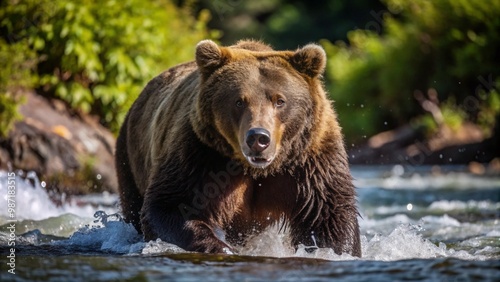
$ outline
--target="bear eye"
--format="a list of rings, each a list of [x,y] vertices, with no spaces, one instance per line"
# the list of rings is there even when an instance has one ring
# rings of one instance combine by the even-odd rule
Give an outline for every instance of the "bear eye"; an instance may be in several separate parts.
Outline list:
[[[244,102],[240,99],[239,98],[236,102],[236,106],[239,108],[242,108],[244,106]]]
[[[279,98],[276,102],[276,104],[275,102],[276,107],[280,108],[284,106],[285,104],[285,100],[281,98]]]

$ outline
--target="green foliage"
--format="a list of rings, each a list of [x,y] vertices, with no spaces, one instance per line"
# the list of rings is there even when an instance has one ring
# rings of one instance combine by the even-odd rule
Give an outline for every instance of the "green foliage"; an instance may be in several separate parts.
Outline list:
[[[320,1],[286,0],[255,0],[251,1],[233,0],[201,0],[197,3],[198,7],[209,9],[213,15],[213,20],[208,24],[212,27],[223,31],[222,42],[227,45],[232,44],[243,38],[253,38],[263,40],[277,49],[293,49],[311,42],[315,42],[322,38],[332,40],[345,39],[346,32],[357,27],[373,29],[382,28],[379,24],[375,27],[369,24],[373,19],[370,10],[378,11],[384,7],[379,1],[363,0],[340,1],[336,0]],[[185,2],[180,0],[176,1]]]
[[[20,114],[18,113],[18,109],[19,101],[9,93],[2,93],[0,96],[0,138],[7,137],[8,133],[12,126],[14,122],[21,118]]]
[[[69,0],[9,0],[0,5],[0,28],[13,46],[22,40],[28,44],[30,50],[36,51],[39,61],[37,67],[38,87],[40,92],[46,95],[60,98],[76,109],[99,115],[102,123],[116,132],[130,106],[147,82],[163,70],[178,63],[193,59],[195,44],[205,38],[213,38],[216,34],[210,34],[205,27],[210,15],[203,10],[196,19],[187,6],[180,9],[167,0],[144,1],[140,0],[104,0],[75,1]]]
[[[498,117],[500,117],[500,77],[494,82],[494,88],[489,92],[482,90],[478,94],[479,98],[485,101],[481,106],[477,119],[479,125],[481,125],[486,134],[491,134],[490,129],[494,127]]]
[[[453,113],[458,109],[466,114],[460,118],[474,121],[490,131],[500,114],[500,56],[500,1],[471,0],[383,0],[383,5],[378,1],[357,0],[344,2],[331,0],[321,2],[293,0],[251,1],[201,0],[152,0],[148,1],[132,0],[75,1],[71,0],[7,0],[0,3],[0,56],[6,67],[0,70],[0,92],[9,94],[1,97],[0,131],[4,132],[15,118],[17,101],[11,89],[36,85],[40,94],[60,98],[77,109],[99,115],[103,123],[116,131],[128,109],[148,80],[166,68],[193,58],[194,47],[199,40],[219,36],[205,28],[210,18],[204,8],[211,9],[214,18],[210,25],[224,30],[223,43],[230,44],[244,37],[263,39],[279,49],[283,48],[292,49],[321,38],[329,57],[326,81],[349,142],[361,141],[363,137],[407,123],[426,114],[414,97],[414,91],[426,92],[430,88],[436,89],[441,105],[456,104],[455,108],[449,107],[450,124],[461,120]],[[193,17],[193,8],[200,11],[198,18]],[[180,9],[171,2],[183,3]],[[429,117],[425,123],[430,125],[433,118]],[[335,41],[340,38],[348,42]]]
[[[427,137],[431,137],[431,136],[439,131],[439,129],[438,125],[434,119],[430,113],[423,115],[416,118],[412,120],[410,124],[413,128],[417,128],[421,130]]]
[[[456,105],[455,100],[454,98],[449,98],[444,104],[440,106],[443,117],[443,123],[449,128],[453,130],[458,130],[467,118],[467,114],[464,110],[464,109]]]
[[[386,0],[387,10],[373,13],[383,17],[384,32],[380,35],[372,30],[356,30],[348,33],[349,45],[342,42],[333,43],[322,41],[329,57],[327,76],[328,86],[348,138],[354,140],[361,135],[372,134],[378,131],[406,123],[424,112],[413,96],[416,90],[425,92],[428,88],[435,88],[439,94],[439,100],[446,101],[452,96],[455,100],[458,108],[462,109],[472,121],[478,118],[491,121],[499,112],[493,104],[498,94],[488,94],[492,99],[480,99],[478,89],[483,89],[485,93],[492,93],[494,86],[491,82],[500,79],[500,58],[497,53],[500,48],[500,1],[436,0],[432,1],[424,0],[407,1],[403,0]],[[473,97],[478,103],[475,108],[467,104]],[[490,109],[488,117],[483,117],[483,109]],[[453,121],[458,118],[448,113]]]
[[[4,40],[0,38],[0,62],[2,62],[2,66],[0,69],[0,137],[6,137],[14,122],[21,119],[21,116],[18,112],[18,107],[22,100],[16,93],[20,89],[32,87],[33,83],[33,79],[29,73],[33,69],[35,62],[35,54],[27,48],[26,42],[19,42],[15,44],[7,44]]]

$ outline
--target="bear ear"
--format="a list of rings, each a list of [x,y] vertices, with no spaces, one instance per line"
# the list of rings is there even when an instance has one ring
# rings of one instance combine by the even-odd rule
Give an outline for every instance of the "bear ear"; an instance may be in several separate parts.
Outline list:
[[[323,74],[326,66],[326,54],[323,48],[318,45],[314,44],[309,44],[298,50],[291,56],[291,63],[298,71],[307,75],[313,78]]]
[[[227,58],[227,52],[224,52],[223,48],[219,47],[216,43],[210,40],[203,40],[198,43],[196,47],[196,62],[200,70],[203,75],[207,75],[209,74],[224,64]]]

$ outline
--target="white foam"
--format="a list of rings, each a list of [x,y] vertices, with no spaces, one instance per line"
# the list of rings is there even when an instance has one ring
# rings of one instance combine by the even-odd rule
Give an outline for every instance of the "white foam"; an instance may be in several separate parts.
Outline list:
[[[239,254],[253,256],[263,256],[284,257],[293,256],[295,252],[290,243],[291,239],[288,232],[280,232],[280,227],[284,223],[280,222],[276,223],[257,235],[251,236],[247,241],[244,247],[240,248],[238,251]]]
[[[439,200],[441,201],[436,201],[430,204],[429,209],[435,210],[446,211],[464,210],[477,209],[492,209],[490,210],[500,209],[500,202],[493,203],[489,201],[478,201],[470,200],[466,202],[454,200],[453,201],[443,200]]]
[[[446,245],[441,242],[438,246],[426,238],[425,240],[419,232],[423,230],[422,226],[410,224],[401,224],[388,235],[377,234],[372,238],[369,241],[366,236],[362,236],[362,259],[367,260],[373,260],[390,261],[419,258],[424,259],[440,257],[453,257],[463,259],[485,259],[482,257],[475,257],[465,251],[457,251],[453,249],[447,249]],[[313,258],[338,261],[339,260],[345,260],[360,259],[347,254],[338,255],[332,249],[326,248],[321,248],[309,253],[310,247],[300,245],[296,252],[291,248],[289,235],[278,233],[278,228],[272,227],[264,231],[247,242],[247,246],[239,251],[243,255],[282,257],[296,257]]]
[[[413,259],[426,259],[442,257],[452,257],[461,259],[476,260],[483,260],[487,258],[478,253],[473,255],[463,250],[448,249],[444,243],[435,244],[429,240],[423,238],[421,234],[418,234],[418,228],[412,225],[402,224],[386,236],[377,234],[370,241],[363,235],[361,239],[362,247],[362,260],[391,261]],[[314,253],[310,254],[299,249],[296,255],[302,257],[326,259],[327,260],[344,260],[359,259],[346,254],[340,255],[335,254],[332,249],[320,249]]]
[[[151,241],[144,244],[144,246],[141,251],[141,254],[146,255],[163,254],[167,253],[168,254],[182,253],[186,252],[185,250],[173,244],[164,242],[160,239],[155,240],[157,241]]]
[[[461,226],[461,223],[457,220],[445,214],[446,215],[440,216],[426,216],[422,218],[422,221],[427,222],[425,223],[440,225],[441,227],[448,226],[452,226],[457,227]]]
[[[355,179],[354,183],[357,188],[379,188],[399,190],[401,189],[424,190],[451,189],[450,188],[457,190],[476,189],[490,189],[500,187],[500,179],[496,178],[478,177],[467,173],[451,172],[446,174],[438,175],[415,173],[411,175],[403,175],[399,173],[392,173],[391,175],[384,177],[361,178]]]
[[[411,225],[400,225],[387,236],[384,236],[376,234],[370,241],[366,240],[363,241],[363,255],[365,259],[387,261],[417,258],[434,258],[440,256],[444,257],[446,254],[444,249],[438,247],[429,241],[422,238]]]
[[[39,180],[34,172],[28,172],[25,178],[21,178],[17,172],[15,181],[16,193],[15,197],[16,203],[16,211],[15,218],[18,220],[41,220],[60,216],[66,214],[73,214],[85,218],[91,218],[96,210],[103,210],[109,213],[117,212],[115,207],[109,207],[109,203],[117,202],[117,196],[106,193],[99,194],[99,200],[97,206],[88,201],[93,196],[86,196],[85,201],[81,201],[80,198],[76,197],[66,200],[60,205],[56,205],[50,198],[45,188],[43,188]],[[0,171],[0,194],[3,198],[3,202],[7,202],[8,188],[8,174],[4,171]],[[8,216],[7,205],[0,205],[0,224],[2,224],[2,218],[5,220]]]
[[[87,226],[77,231],[68,239],[54,242],[55,245],[61,245],[83,247],[91,248],[92,249],[102,251],[125,254],[138,253],[145,247],[141,237],[135,229],[132,224],[128,224],[120,220],[106,220],[107,215],[105,213],[101,213],[105,219],[92,226]]]
[[[486,236],[489,237],[500,237],[500,226],[499,229],[495,230],[493,230],[487,233]]]
[[[498,246],[487,246],[483,248],[478,250],[474,253],[475,256],[480,257],[484,257],[486,258],[492,254],[498,254],[500,251],[500,247]]]
[[[367,234],[373,234],[378,233],[383,235],[387,235],[393,230],[402,224],[414,224],[418,223],[414,220],[410,219],[407,215],[403,214],[397,214],[395,215],[380,219],[373,219],[368,217],[364,217],[361,219],[359,221],[361,232]]]

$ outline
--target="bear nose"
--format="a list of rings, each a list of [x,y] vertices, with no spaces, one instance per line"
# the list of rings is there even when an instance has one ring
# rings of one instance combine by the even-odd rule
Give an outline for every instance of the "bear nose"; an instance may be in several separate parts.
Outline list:
[[[246,135],[246,143],[251,150],[255,152],[261,152],[265,150],[270,144],[271,140],[269,131],[263,128],[253,128],[249,130],[248,131]]]

